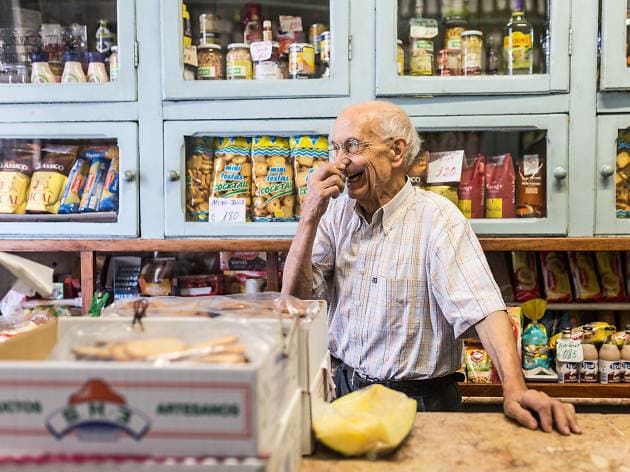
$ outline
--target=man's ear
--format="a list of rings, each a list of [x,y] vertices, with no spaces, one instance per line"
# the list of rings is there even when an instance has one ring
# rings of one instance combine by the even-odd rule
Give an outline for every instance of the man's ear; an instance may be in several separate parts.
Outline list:
[[[406,150],[406,142],[404,138],[400,137],[394,139],[392,146],[390,150],[393,153],[392,158],[392,167],[400,167],[404,161],[404,158]]]

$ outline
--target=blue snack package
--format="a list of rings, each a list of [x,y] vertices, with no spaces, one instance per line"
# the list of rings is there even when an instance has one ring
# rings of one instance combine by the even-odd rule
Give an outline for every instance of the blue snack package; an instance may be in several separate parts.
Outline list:
[[[78,211],[86,179],[90,165],[90,160],[83,158],[77,158],[71,170],[64,190],[59,208],[58,213],[65,214],[75,213]]]
[[[105,177],[109,166],[109,159],[98,157],[92,159],[87,178],[84,188],[79,207],[79,212],[94,212],[98,209],[105,181]]]
[[[118,157],[114,157],[111,161],[106,176],[104,186],[100,200],[98,211],[118,211],[119,191],[119,161]]]

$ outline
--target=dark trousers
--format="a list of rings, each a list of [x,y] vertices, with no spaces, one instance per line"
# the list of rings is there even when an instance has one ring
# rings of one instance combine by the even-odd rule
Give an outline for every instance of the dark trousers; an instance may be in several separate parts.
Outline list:
[[[417,411],[461,411],[461,396],[456,375],[452,375],[435,379],[422,380],[390,381],[375,382],[364,379],[354,372],[354,369],[339,361],[334,374],[334,379],[337,395],[339,397],[375,383],[380,383],[387,387],[404,393],[417,401]],[[337,361],[332,363],[336,365]]]

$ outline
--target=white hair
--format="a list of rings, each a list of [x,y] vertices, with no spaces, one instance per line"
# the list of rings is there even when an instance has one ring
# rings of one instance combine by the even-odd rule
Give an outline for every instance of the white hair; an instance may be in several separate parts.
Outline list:
[[[378,114],[381,131],[383,135],[394,139],[400,137],[404,139],[406,143],[406,150],[403,159],[403,166],[406,170],[415,162],[420,153],[422,141],[410,119],[403,109],[388,102],[387,106],[382,107]]]

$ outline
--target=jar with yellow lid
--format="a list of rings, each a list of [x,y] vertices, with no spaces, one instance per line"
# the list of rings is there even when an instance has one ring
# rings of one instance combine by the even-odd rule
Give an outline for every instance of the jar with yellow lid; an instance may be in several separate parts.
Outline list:
[[[224,79],[223,60],[220,45],[211,43],[197,46],[197,53],[198,67],[196,73],[197,80],[220,80]]]

